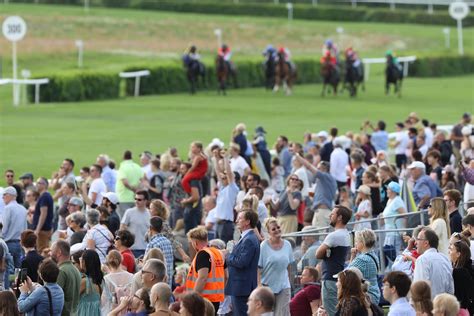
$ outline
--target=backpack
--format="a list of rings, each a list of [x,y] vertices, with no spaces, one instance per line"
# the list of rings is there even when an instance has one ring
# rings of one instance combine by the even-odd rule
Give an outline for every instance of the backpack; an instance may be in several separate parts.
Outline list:
[[[129,297],[131,294],[131,289],[133,280],[130,282],[126,284],[118,286],[117,284],[110,279],[107,280],[113,287],[112,293],[109,287],[106,283],[105,289],[106,288],[107,295],[112,302],[112,304],[116,305],[120,304],[121,298],[124,297]]]

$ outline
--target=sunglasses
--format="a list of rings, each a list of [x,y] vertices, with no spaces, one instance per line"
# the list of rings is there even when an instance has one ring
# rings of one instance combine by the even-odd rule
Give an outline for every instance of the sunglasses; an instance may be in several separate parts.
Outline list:
[[[274,227],[270,230],[273,231],[280,230],[281,229],[280,226],[275,226],[277,227]]]
[[[143,201],[145,199],[135,198],[135,201]]]
[[[119,238],[121,237],[117,236],[113,239],[117,241],[121,239]]]
[[[7,178],[13,178],[15,176],[13,175],[6,175]]]

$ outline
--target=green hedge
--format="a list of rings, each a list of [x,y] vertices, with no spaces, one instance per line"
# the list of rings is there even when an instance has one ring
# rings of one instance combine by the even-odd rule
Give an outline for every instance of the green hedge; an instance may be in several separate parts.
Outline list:
[[[42,76],[50,79],[49,84],[41,86],[40,93],[40,98],[41,102],[73,102],[89,100],[114,99],[119,97],[119,90],[120,79],[118,74],[95,72],[88,72],[86,73],[54,74],[49,76],[48,75]],[[34,86],[28,86],[28,96],[30,101],[34,101]]]
[[[91,72],[83,72],[81,73],[55,74],[42,76],[50,79],[50,83],[41,87],[41,93],[40,98],[41,102],[74,102],[88,100],[113,99],[120,98],[120,79],[117,73]],[[171,93],[188,92],[189,88],[184,68],[178,64],[174,65],[143,65],[124,69],[126,72],[147,69],[151,72],[150,76],[141,78],[140,95],[146,95],[167,94]],[[409,66],[409,77],[432,77],[461,75],[474,73],[474,56],[457,57],[453,56],[439,56],[435,57],[421,57]],[[260,61],[250,60],[252,61],[240,61],[236,64],[238,73],[238,80],[237,84],[239,88],[260,87],[264,86],[264,71]],[[297,84],[321,83],[319,59],[295,59],[298,71]],[[199,83],[199,90],[212,90],[217,89],[217,83],[214,65],[206,65],[207,75],[204,82]],[[131,97],[134,93],[135,79],[125,79],[125,94]],[[34,101],[34,88],[29,85],[28,90],[29,100]],[[235,88],[233,82],[229,78],[229,86]]]
[[[447,11],[429,14],[420,10],[414,10],[398,9],[394,11],[389,9],[360,7],[353,8],[348,5],[344,7],[339,5],[337,6],[320,5],[316,7],[308,4],[294,4],[293,15],[295,19],[318,20],[341,21],[404,23],[414,23],[444,25],[454,25],[455,21],[449,15]],[[135,0],[131,2],[131,7],[139,9],[211,14],[230,15],[242,15],[276,17],[287,17],[286,3],[281,5],[253,3],[237,4],[217,2],[194,2],[159,0]],[[465,27],[474,26],[474,16],[471,15],[462,21]]]

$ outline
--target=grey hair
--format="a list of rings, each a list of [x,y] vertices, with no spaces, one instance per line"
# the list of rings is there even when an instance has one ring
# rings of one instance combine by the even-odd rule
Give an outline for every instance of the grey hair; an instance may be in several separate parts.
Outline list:
[[[222,250],[226,248],[226,245],[224,241],[220,239],[214,239],[210,241],[209,242],[209,246],[214,247],[220,250]]]
[[[146,265],[147,269],[146,270],[150,271],[154,275],[158,282],[166,282],[166,279],[165,279],[167,271],[164,262],[158,259],[150,259],[148,260],[147,260],[143,268],[143,270]]]
[[[83,228],[86,223],[86,219],[84,214],[81,212],[74,212],[66,217],[66,221],[74,221],[79,227]]]
[[[355,239],[358,240],[363,243],[366,248],[370,249],[374,247],[376,240],[376,236],[374,232],[370,229],[363,229],[363,230],[355,232]]]
[[[110,160],[109,156],[106,154],[100,154],[98,157],[99,159],[103,159],[107,165],[108,165],[108,164]]]
[[[100,213],[98,210],[94,209],[89,209],[91,210],[87,211],[87,223],[91,225],[95,225],[99,224],[100,217]]]

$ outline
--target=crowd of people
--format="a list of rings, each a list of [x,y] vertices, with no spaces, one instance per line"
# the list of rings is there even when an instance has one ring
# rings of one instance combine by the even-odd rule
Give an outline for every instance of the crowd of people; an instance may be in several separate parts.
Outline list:
[[[192,142],[186,159],[181,160],[176,147],[158,155],[145,150],[136,164],[131,151],[125,151],[119,165],[103,153],[89,166],[77,168],[73,159],[66,158],[51,176],[34,177],[29,171],[18,177],[12,169],[5,170],[5,187],[1,188],[0,215],[0,315],[236,315],[342,315],[384,315],[381,306],[389,306],[388,315],[474,315],[474,155],[474,131],[469,112],[448,132],[411,112],[407,119],[396,123],[394,135],[387,133],[385,121],[363,123],[360,131],[339,135],[338,128],[305,134],[302,143],[280,135],[273,149],[268,147],[265,128],[258,126],[252,139],[242,122],[233,129],[229,147],[216,137],[206,146],[197,141]]]

